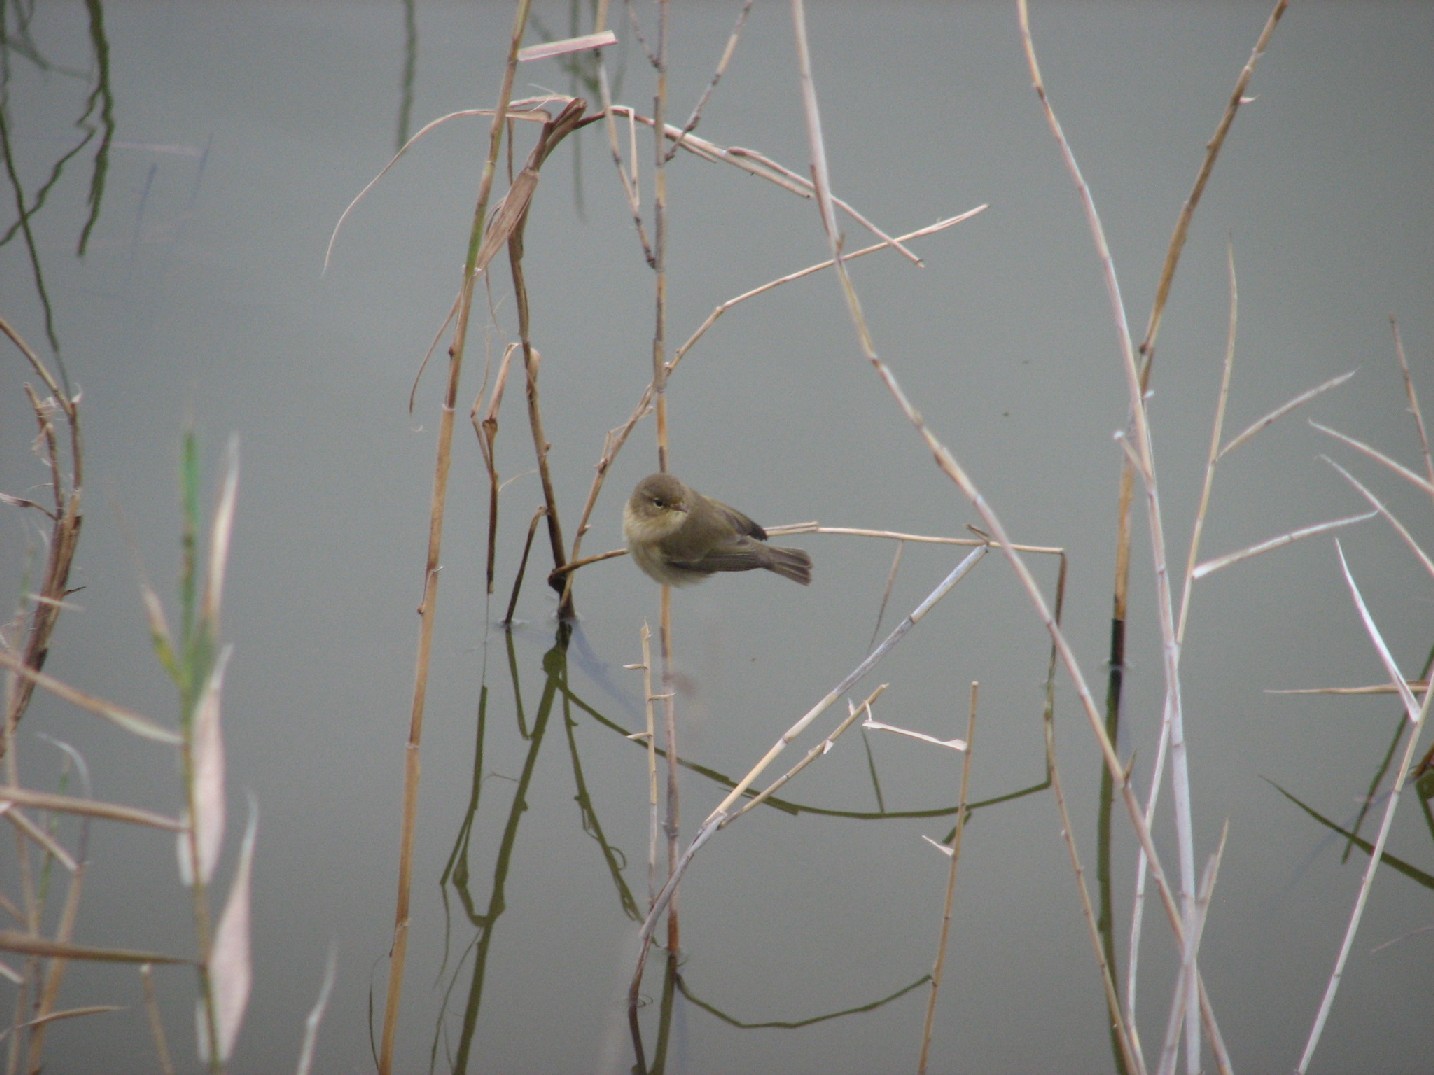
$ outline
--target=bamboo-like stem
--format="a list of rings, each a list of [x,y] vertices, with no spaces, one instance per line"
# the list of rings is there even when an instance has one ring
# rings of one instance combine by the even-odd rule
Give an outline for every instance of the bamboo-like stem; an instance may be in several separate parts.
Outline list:
[[[667,851],[667,868],[669,880],[675,876],[680,844],[680,797],[679,780],[681,756],[677,739],[675,676],[673,670],[673,645],[671,625],[671,587],[665,583],[661,587],[660,610],[661,629],[659,638],[662,662],[664,731],[666,776],[664,829]],[[667,948],[674,957],[680,948],[680,934],[676,887],[671,890],[669,901]]]
[[[402,818],[393,935],[381,1038],[377,1065],[380,1075],[392,1074],[409,927],[409,907],[421,761],[422,730],[438,588],[439,566],[455,410],[481,244],[516,70],[516,61],[532,0],[518,0],[501,88],[490,127],[488,148],[479,186],[463,274],[462,297],[450,355],[449,380],[440,414],[422,598],[419,606],[420,626],[408,737],[405,753]]]
[[[937,1004],[948,950],[956,881],[965,823],[968,811],[970,775],[973,755],[974,733],[979,697],[979,682],[973,681],[970,686],[967,728],[959,788],[957,819],[953,838],[949,851],[950,861],[941,922],[931,977],[931,984],[923,1027],[922,1041],[918,1061],[918,1074],[923,1075],[927,1072]]]
[[[1193,820],[1179,668],[1179,647],[1175,637],[1174,613],[1154,457],[1153,440],[1146,411],[1143,379],[1137,365],[1113,259],[1091,194],[1046,92],[1034,50],[1026,0],[1017,0],[1022,42],[1034,87],[1048,125],[1059,146],[1066,168],[1075,183],[1101,266],[1129,396],[1128,407],[1132,427],[1127,456],[1141,475],[1156,588],[1158,626],[1161,634],[1165,688],[1163,723],[1168,727],[1181,894],[1180,908],[1183,968],[1190,1007],[1187,1024],[1187,1063],[1193,1072],[1199,1068],[1199,1047],[1197,970],[1188,945],[1195,894]]]
[[[649,810],[648,877],[648,904],[650,908],[660,886],[657,882],[657,854],[659,842],[658,797],[654,703],[658,697],[653,690],[651,642],[651,629],[645,620],[641,632],[642,659]]]

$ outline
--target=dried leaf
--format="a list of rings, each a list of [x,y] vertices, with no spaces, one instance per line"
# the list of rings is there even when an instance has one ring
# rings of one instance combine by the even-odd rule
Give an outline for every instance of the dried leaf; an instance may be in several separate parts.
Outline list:
[[[218,923],[209,963],[209,980],[219,1039],[218,1051],[210,1051],[202,997],[197,1003],[200,1055],[207,1064],[214,1054],[222,1064],[230,1057],[247,1005],[252,983],[250,939],[251,875],[257,820],[257,806],[251,798],[249,816],[235,874],[225,906]]]
[[[517,55],[518,62],[525,62],[609,46],[618,42],[615,33],[609,30],[522,48]]]
[[[226,647],[215,663],[196,708],[193,730],[192,756],[193,800],[197,807],[199,817],[189,820],[195,829],[194,842],[198,847],[200,881],[207,883],[217,862],[225,828],[225,780],[223,746],[220,722],[220,698],[224,673],[233,647]],[[181,833],[178,840],[180,878],[187,887],[194,884],[194,873],[190,859],[190,842],[188,833]]]

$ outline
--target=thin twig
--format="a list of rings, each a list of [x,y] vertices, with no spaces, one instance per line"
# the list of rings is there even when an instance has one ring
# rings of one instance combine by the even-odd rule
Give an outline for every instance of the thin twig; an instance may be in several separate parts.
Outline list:
[[[970,687],[967,730],[965,739],[966,747],[962,764],[955,831],[949,851],[950,862],[942,918],[931,977],[931,985],[923,1028],[922,1042],[918,1062],[918,1072],[922,1075],[927,1071],[930,1048],[934,1030],[935,1016],[948,948],[959,860],[968,808],[970,777],[973,754],[974,731],[978,706],[979,682],[973,681]]]
[[[1434,459],[1431,455],[1430,442],[1405,352],[1397,320],[1391,316],[1390,320],[1394,339],[1397,362],[1400,368],[1411,413],[1415,421],[1422,453],[1425,462],[1426,472],[1431,484],[1434,484]]]
[[[805,768],[830,751],[836,742],[864,712],[870,720],[871,706],[887,688],[888,684],[879,684],[860,705],[852,705],[849,701],[849,715],[824,739],[813,746],[803,758],[759,793],[746,802],[721,824],[721,828],[766,801]]]

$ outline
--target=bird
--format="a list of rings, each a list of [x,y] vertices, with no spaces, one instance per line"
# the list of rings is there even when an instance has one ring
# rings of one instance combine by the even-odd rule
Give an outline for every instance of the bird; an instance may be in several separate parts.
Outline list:
[[[767,532],[739,510],[697,492],[669,473],[654,473],[639,481],[623,511],[623,529],[628,551],[639,568],[657,582],[677,586],[699,582],[717,572],[745,571],[762,568],[807,586],[811,579],[811,558],[804,550],[767,545]]]

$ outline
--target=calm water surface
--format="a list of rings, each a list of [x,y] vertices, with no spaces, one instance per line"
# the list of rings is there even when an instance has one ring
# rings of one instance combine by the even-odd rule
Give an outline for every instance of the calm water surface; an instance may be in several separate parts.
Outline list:
[[[388,976],[403,775],[443,374],[418,368],[454,301],[487,136],[486,120],[453,120],[420,143],[348,218],[325,273],[324,251],[343,208],[410,134],[435,117],[495,100],[512,11],[488,4],[130,4],[54,3],[4,16],[5,221],[0,256],[0,313],[80,390],[87,454],[83,540],[47,672],[173,725],[178,703],[151,650],[140,593],[146,578],[175,610],[180,435],[193,424],[213,497],[225,443],[236,434],[242,472],[223,627],[234,648],[224,692],[230,827],[218,884],[229,884],[250,796],[259,805],[253,903],[254,989],[232,1070],[290,1071],[331,952],[338,968],[313,1070],[370,1071]],[[650,884],[647,756],[642,744],[641,627],[658,623],[658,590],[622,559],[580,571],[575,635],[560,644],[541,530],[510,633],[498,627],[540,493],[518,375],[506,386],[496,456],[503,486],[494,598],[484,594],[487,478],[468,413],[516,329],[511,283],[500,258],[462,381],[425,723],[410,942],[396,1068],[406,1071],[627,1071],[636,1063],[624,1004]],[[1020,542],[1068,550],[1064,622],[1098,698],[1106,683],[1123,385],[1107,301],[1083,216],[1029,84],[1012,5],[834,4],[806,12],[837,193],[892,234],[987,204],[971,222],[914,244],[924,268],[883,253],[851,266],[881,356]],[[1203,559],[1365,507],[1322,454],[1353,470],[1432,549],[1430,498],[1307,423],[1336,427],[1423,472],[1387,319],[1398,316],[1417,391],[1434,403],[1434,213],[1430,207],[1434,8],[1395,4],[1293,6],[1262,59],[1199,211],[1161,333],[1151,406],[1167,552],[1178,576],[1186,560],[1228,332],[1227,245],[1238,269],[1238,340],[1225,439],[1297,394],[1351,368],[1358,374],[1223,460],[1200,547]],[[1402,751],[1400,706],[1389,696],[1306,696],[1271,691],[1384,681],[1327,534],[1220,572],[1195,586],[1182,662],[1198,868],[1227,836],[1200,964],[1228,1051],[1239,1071],[1291,1070],[1312,1027]],[[929,845],[954,827],[960,756],[908,739],[853,728],[829,755],[703,847],[682,887],[680,978],[650,959],[640,1016],[646,1065],[676,1071],[874,1072],[915,1069],[949,863]],[[970,796],[931,1071],[1116,1070],[1100,983],[1046,768],[1042,722],[1049,643],[1006,564],[992,554],[849,697],[889,683],[874,716],[943,739],[965,734],[969,684],[982,683]],[[690,351],[670,383],[672,468],[771,525],[796,521],[960,536],[975,518],[863,360],[833,278],[820,273],[733,307]],[[817,562],[810,589],[746,574],[674,594],[683,840],[778,736],[846,674],[957,562],[950,547],[907,544],[893,580],[891,542],[818,533],[794,538]],[[1269,11],[1261,5],[1035,5],[1034,30],[1048,86],[1105,222],[1134,333],[1143,331],[1167,242],[1214,126]],[[546,164],[526,235],[526,267],[553,481],[569,543],[607,433],[630,415],[650,375],[654,286],[598,124],[569,137]],[[1434,830],[1426,787],[1406,787],[1313,1071],[1427,1070]],[[679,154],[670,168],[669,349],[726,300],[826,256],[813,205],[735,170]],[[77,941],[190,955],[194,936],[168,836],[95,824]],[[696,132],[808,172],[788,10],[759,4]],[[58,791],[64,739],[87,758],[95,798],[178,814],[181,794],[172,755],[41,693],[19,729],[21,783]],[[1099,756],[1066,676],[1054,693],[1057,757],[1087,885],[1125,983],[1137,844],[1121,811],[1103,811]],[[47,1072],[157,1071],[137,973],[124,966],[70,969],[59,1006],[120,1005],[49,1029]],[[1350,568],[1401,669],[1417,677],[1430,647],[1434,584],[1386,523],[1374,520],[1340,533]],[[1120,753],[1147,794],[1164,693],[1149,542],[1140,503]],[[711,79],[737,5],[674,6],[670,114],[683,121]],[[0,492],[42,498],[21,359],[9,348],[0,364]],[[1177,966],[1167,926],[1148,906],[1136,1002],[1146,1056],[1156,1064]],[[649,418],[615,460],[582,548],[617,548],[625,493],[657,463]],[[41,534],[33,513],[0,507],[0,583],[21,604]],[[166,1031],[180,1069],[195,1070],[192,970],[157,972]],[[651,110],[651,71],[627,24],[608,58],[617,100]],[[592,92],[551,59],[523,66],[515,93]],[[777,762],[781,772],[846,714],[843,700]],[[1167,778],[1155,835],[1168,870],[1177,871]],[[541,4],[532,40],[569,33],[568,10]],[[1027,561],[1049,597],[1058,563],[1034,553]],[[0,868],[6,899],[21,899],[13,847]]]

